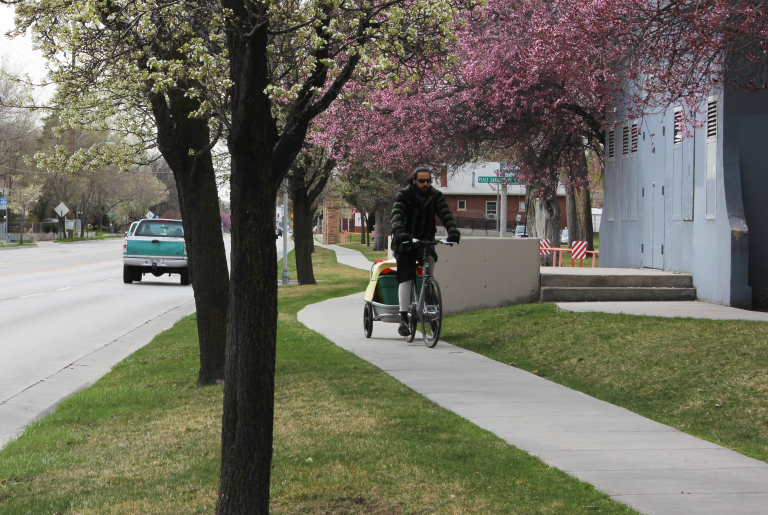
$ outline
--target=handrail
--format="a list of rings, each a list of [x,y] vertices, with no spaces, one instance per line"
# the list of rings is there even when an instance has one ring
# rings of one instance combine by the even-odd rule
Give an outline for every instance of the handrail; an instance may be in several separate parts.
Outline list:
[[[556,253],[553,256],[553,267],[562,267],[563,253],[568,252],[572,254],[572,249],[570,248],[551,247],[546,250]],[[592,268],[595,268],[595,266],[597,259],[594,259],[599,255],[599,251],[589,251],[589,250],[585,252],[592,255]],[[583,268],[583,259],[579,259],[579,266]],[[575,267],[573,257],[571,257],[571,267]],[[557,260],[559,255],[559,261]]]

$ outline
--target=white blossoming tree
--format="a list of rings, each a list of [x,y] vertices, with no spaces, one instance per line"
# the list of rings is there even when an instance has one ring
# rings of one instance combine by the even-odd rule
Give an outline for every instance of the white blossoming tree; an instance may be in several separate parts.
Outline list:
[[[17,10],[20,31],[30,27],[52,64],[62,121],[71,126],[105,127],[122,133],[133,144],[104,149],[105,157],[130,161],[140,155],[142,147],[156,145],[175,174],[189,241],[193,282],[221,283],[203,275],[219,265],[208,252],[205,272],[195,263],[208,243],[222,257],[219,224],[211,150],[219,135],[224,135],[230,155],[232,234],[220,486],[216,514],[268,514],[272,451],[277,313],[277,265],[274,247],[274,198],[294,159],[301,150],[313,121],[337,99],[351,80],[374,87],[390,87],[417,78],[422,70],[445,58],[445,39],[451,37],[458,10],[475,0],[109,0],[19,0]],[[228,305],[212,286],[210,297],[217,308]],[[78,153],[69,158],[61,148],[58,158],[78,167]],[[196,284],[198,319],[207,315]]]
[[[224,35],[219,10],[211,3],[143,0],[21,0],[16,3],[17,33],[29,31],[47,59],[50,81],[58,87],[51,103],[61,122],[57,131],[74,139],[75,131],[106,131],[115,135],[120,143],[77,149],[74,143],[54,146],[53,150],[36,155],[38,167],[76,174],[83,170],[118,166],[124,169],[147,161],[150,149],[158,149],[173,172],[180,195],[180,203],[190,261],[190,272],[195,295],[201,359],[198,385],[223,382],[229,285],[226,257],[220,227],[216,181],[211,153],[220,133],[223,106],[228,84],[226,51],[222,48]]]

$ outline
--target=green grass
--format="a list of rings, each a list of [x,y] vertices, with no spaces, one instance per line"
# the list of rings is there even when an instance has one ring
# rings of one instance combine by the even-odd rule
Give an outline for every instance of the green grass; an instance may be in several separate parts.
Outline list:
[[[271,513],[276,514],[362,514],[617,513],[636,513],[583,483],[545,464],[422,397],[373,366],[344,351],[297,321],[296,313],[309,303],[361,291],[367,282],[367,272],[337,265],[333,253],[318,248],[314,255],[315,273],[324,281],[316,286],[287,286],[279,288],[279,302],[275,432]],[[198,363],[195,316],[186,318],[121,363],[95,385],[62,403],[54,413],[31,425],[23,435],[0,452],[0,514],[173,514],[210,513],[217,497],[222,386],[195,388]]]
[[[531,304],[457,315],[445,319],[442,336],[446,341],[544,377],[696,436],[725,446],[762,461],[768,461],[768,323],[745,321],[721,321],[605,314],[559,312],[554,304]]]
[[[23,242],[0,244],[0,249],[19,248],[23,246],[36,246],[36,243],[29,241],[23,241]]]
[[[118,235],[106,233],[101,233],[101,236],[90,236],[87,238],[62,238],[54,240],[54,243],[79,242],[96,240],[111,239],[116,238],[120,236],[118,233]]]

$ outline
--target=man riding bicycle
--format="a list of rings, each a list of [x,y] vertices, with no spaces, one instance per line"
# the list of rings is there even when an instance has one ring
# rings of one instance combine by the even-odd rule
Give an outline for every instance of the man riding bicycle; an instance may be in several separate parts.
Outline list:
[[[400,322],[398,333],[402,336],[410,336],[410,330],[408,323],[408,309],[412,281],[416,279],[417,253],[417,246],[413,244],[412,239],[434,241],[436,232],[435,216],[439,216],[448,233],[447,242],[459,243],[461,234],[454,221],[443,194],[432,186],[431,169],[424,167],[414,169],[408,186],[398,191],[394,203],[391,215],[392,225],[392,248],[397,264],[397,273]],[[429,257],[433,262],[437,260],[437,254],[432,247]]]

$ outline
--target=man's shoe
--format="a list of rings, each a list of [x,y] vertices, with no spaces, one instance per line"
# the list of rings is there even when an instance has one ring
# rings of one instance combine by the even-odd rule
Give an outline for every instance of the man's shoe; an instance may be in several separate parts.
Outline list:
[[[405,337],[410,336],[411,332],[409,328],[407,323],[403,321],[401,321],[399,326],[398,329],[398,334],[401,336]]]

